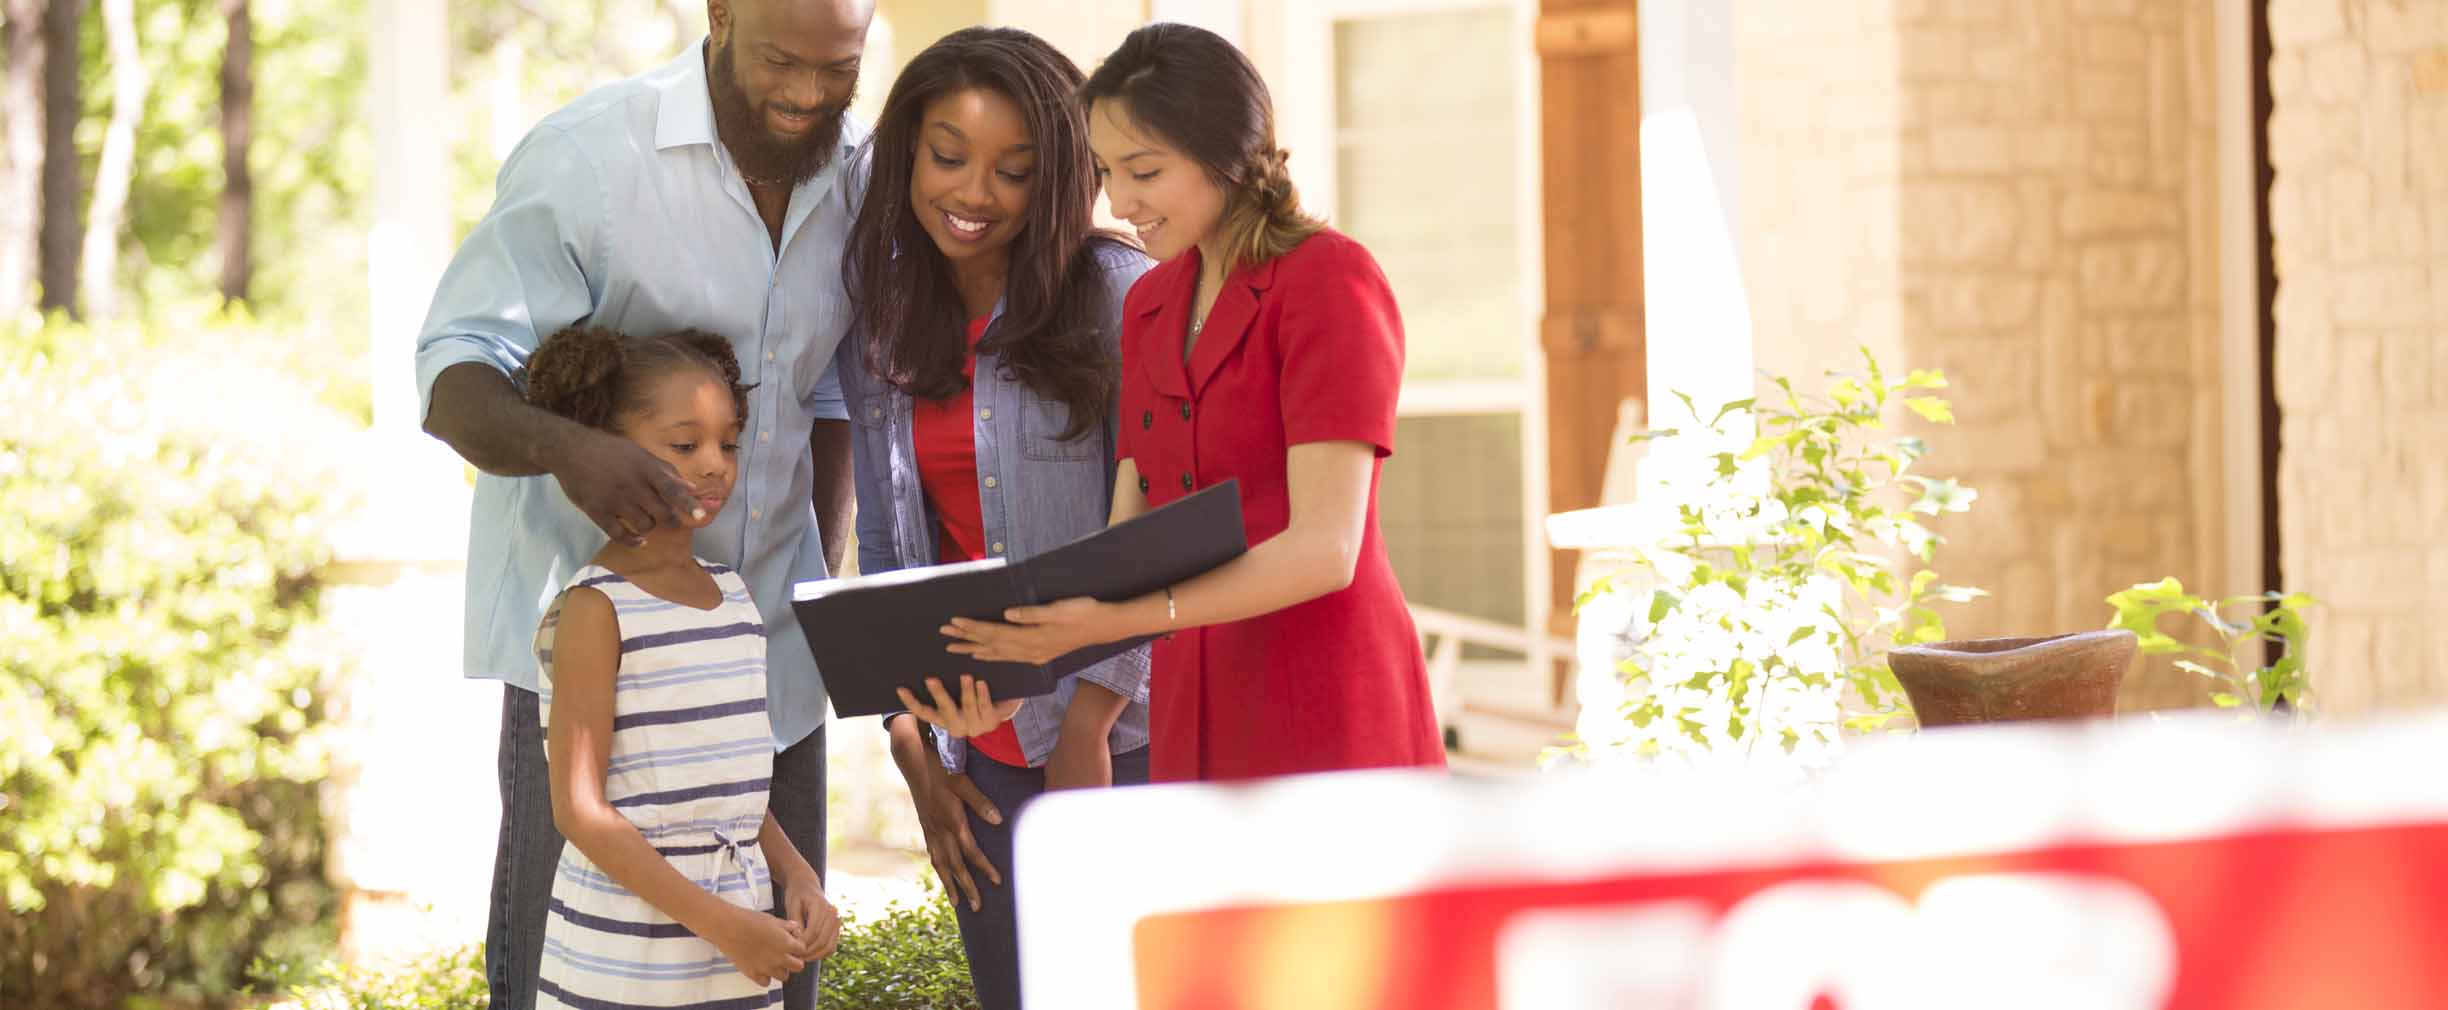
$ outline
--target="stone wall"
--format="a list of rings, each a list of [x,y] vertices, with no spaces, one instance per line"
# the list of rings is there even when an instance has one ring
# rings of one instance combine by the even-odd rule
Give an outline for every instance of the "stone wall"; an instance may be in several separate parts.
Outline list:
[[[1737,39],[1744,125],[1745,258],[1761,368],[1798,376],[1855,363],[1852,347],[1867,344],[1890,365],[1945,369],[1959,425],[1930,431],[1927,473],[1961,477],[1983,495],[1970,514],[1948,518],[1942,573],[1997,595],[1948,614],[1958,637],[2058,632],[2100,627],[2110,615],[2101,598],[2122,586],[2171,574],[2216,593],[2257,589],[2215,585],[2224,563],[2216,343],[2218,316],[2212,6],[2198,0],[1984,0],[1952,3],[1745,4]],[[2198,682],[2154,667],[2128,682],[2126,708],[2189,704],[2204,697]]]
[[[2280,457],[2281,561],[2287,582],[2323,598],[2310,653],[2324,702],[2336,712],[2448,702],[2448,543],[2439,526],[2448,510],[2448,314],[2448,4],[2435,0],[2271,0],[2269,18],[2272,40],[2270,154],[2276,173],[2269,206],[2278,274],[2276,376],[2283,421]]]

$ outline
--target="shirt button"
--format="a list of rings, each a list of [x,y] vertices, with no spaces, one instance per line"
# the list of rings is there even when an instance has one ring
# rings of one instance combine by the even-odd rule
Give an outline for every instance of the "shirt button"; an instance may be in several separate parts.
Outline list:
[[[1143,430],[1152,428],[1153,418],[1153,410],[1143,412]]]
[[[998,485],[997,477],[989,476],[983,479],[983,486],[988,489],[995,489]]]
[[[980,409],[979,414],[981,420],[991,420],[993,415],[991,408]]]
[[[1181,415],[1184,421],[1190,420],[1192,415],[1192,409],[1191,405],[1188,401],[1184,401],[1181,405]]]
[[[1150,483],[1144,476],[1138,480],[1138,486],[1140,491],[1143,495],[1149,492],[1150,488]]]
[[[769,429],[768,431],[760,432],[759,437],[759,443],[769,443],[771,433]]]
[[[996,542],[992,544],[990,549],[991,553],[999,555],[1004,553],[1005,549],[1005,545],[1001,542]]]
[[[1193,488],[1193,478],[1191,474],[1185,472],[1181,477],[1181,486],[1187,492]]]
[[[882,411],[880,407],[871,407],[870,413],[871,419],[880,419],[882,415]]]
[[[751,520],[757,520],[761,519],[761,509],[751,509]],[[1185,482],[1188,480],[1185,476]]]
[[[765,360],[771,362],[775,360],[775,353],[769,350],[765,355]]]

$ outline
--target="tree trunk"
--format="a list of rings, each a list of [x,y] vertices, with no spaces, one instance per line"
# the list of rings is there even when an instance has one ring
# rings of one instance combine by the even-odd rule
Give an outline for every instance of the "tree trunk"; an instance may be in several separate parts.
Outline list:
[[[44,155],[42,0],[7,0],[0,7],[0,50],[4,50],[5,72],[0,78],[0,166],[0,324],[16,317],[30,298],[41,215],[40,197]]]
[[[116,271],[125,207],[133,181],[135,130],[143,117],[148,85],[132,0],[101,0],[112,87],[112,108],[97,169],[82,251],[80,291],[90,319],[110,319],[115,309],[118,289]]]
[[[220,292],[230,302],[247,302],[251,283],[253,184],[248,158],[251,148],[254,77],[252,63],[252,30],[250,0],[220,0],[228,35],[220,75],[224,184],[219,207]]]
[[[84,0],[48,0],[42,27],[44,43],[44,148],[40,205],[39,275],[43,311],[76,313],[78,253],[81,240],[82,164],[74,144],[74,128],[80,117],[82,97],[79,76],[79,43]]]

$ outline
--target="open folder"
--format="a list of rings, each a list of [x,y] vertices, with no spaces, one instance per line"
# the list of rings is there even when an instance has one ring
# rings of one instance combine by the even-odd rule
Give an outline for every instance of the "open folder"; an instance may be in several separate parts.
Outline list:
[[[907,569],[851,578],[806,582],[795,586],[793,607],[838,716],[872,715],[901,708],[894,688],[906,687],[926,699],[925,679],[936,676],[954,691],[961,672],[982,677],[997,701],[1050,694],[1061,677],[1143,644],[1144,638],[1079,649],[1042,666],[981,662],[945,651],[951,641],[939,631],[953,616],[1000,621],[1006,609],[1085,596],[1111,602],[1127,601],[1185,581],[1240,556],[1247,550],[1237,484],[1230,480],[1020,562],[998,559]]]

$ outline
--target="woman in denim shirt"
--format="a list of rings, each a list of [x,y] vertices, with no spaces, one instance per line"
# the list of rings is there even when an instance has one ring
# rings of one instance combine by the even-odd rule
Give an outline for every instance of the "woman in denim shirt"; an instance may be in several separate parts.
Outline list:
[[[970,28],[948,35],[910,61],[890,92],[873,135],[871,179],[843,261],[858,320],[835,364],[853,420],[860,570],[865,573],[991,557],[1023,559],[1106,526],[1114,481],[1120,316],[1124,294],[1151,263],[1139,250],[1092,224],[1097,180],[1074,94],[1084,78],[1070,61],[1034,35],[1011,29]],[[939,692],[928,715],[948,722],[933,761],[914,717],[886,716],[895,758],[909,784],[937,873],[954,896],[975,986],[987,1010],[1019,1006],[1014,910],[1009,884],[1010,814],[1044,790],[1145,782],[1147,774],[1147,652],[1143,647],[1064,679],[1054,694],[1011,711],[963,685],[958,704]]]

